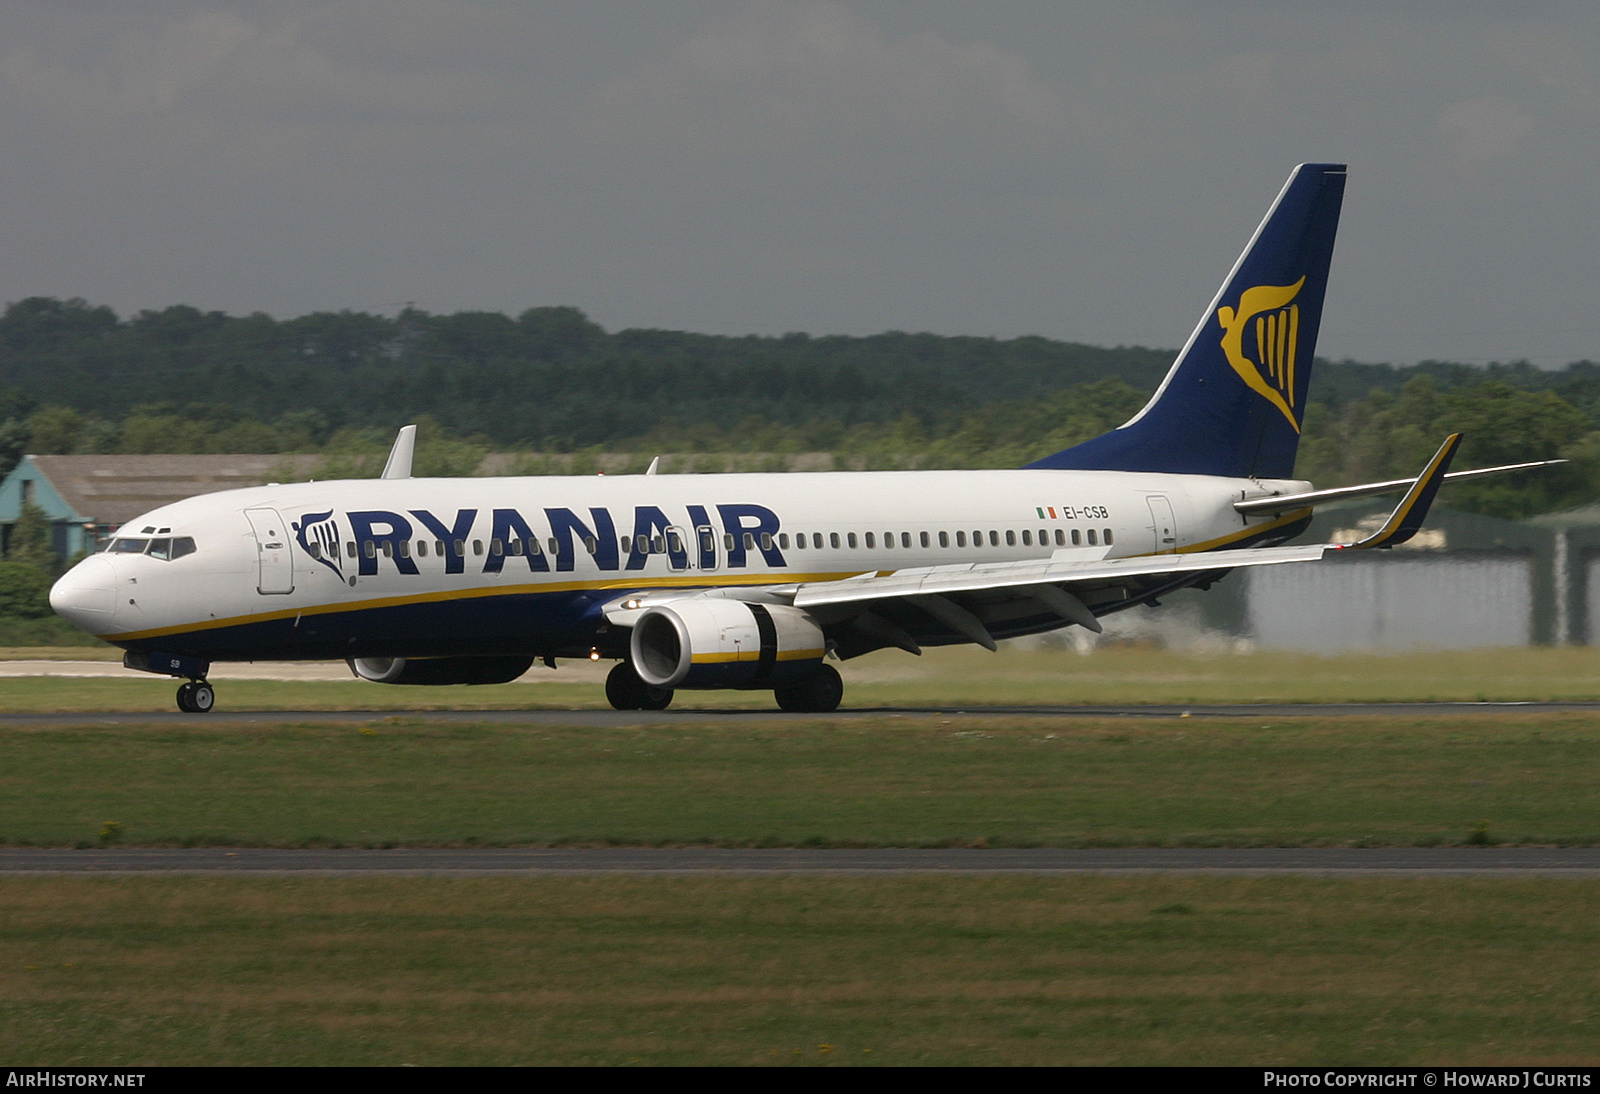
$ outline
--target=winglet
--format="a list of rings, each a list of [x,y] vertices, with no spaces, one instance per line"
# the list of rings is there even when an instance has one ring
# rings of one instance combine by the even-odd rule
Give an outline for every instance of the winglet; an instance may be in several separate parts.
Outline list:
[[[412,424],[402,427],[399,431],[380,478],[385,479],[407,479],[411,477],[417,425]]]
[[[1348,549],[1388,548],[1406,542],[1419,530],[1428,512],[1462,438],[1460,432],[1449,435],[1400,502],[1382,528],[1358,542],[1342,546]]]

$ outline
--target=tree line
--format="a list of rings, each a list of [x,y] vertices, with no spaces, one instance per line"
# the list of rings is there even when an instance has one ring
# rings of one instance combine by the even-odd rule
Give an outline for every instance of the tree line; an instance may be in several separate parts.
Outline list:
[[[538,453],[658,453],[832,453],[836,466],[870,469],[1017,466],[1115,427],[1136,411],[1166,372],[1174,352],[1140,347],[1101,348],[1035,337],[996,339],[893,332],[867,337],[729,337],[656,330],[606,331],[574,307],[533,308],[513,318],[493,311],[432,315],[412,307],[393,317],[354,312],[318,313],[281,321],[262,314],[239,317],[180,306],[119,318],[111,309],[74,299],[31,298],[9,305],[0,317],[0,471],[26,452],[314,452],[326,455],[325,475],[373,473],[399,424],[420,420],[418,473],[470,474],[490,451],[519,453],[518,471],[553,469]],[[1560,470],[1452,487],[1449,505],[1516,518],[1584,503],[1600,497],[1600,365],[1585,360],[1554,371],[1519,363],[1481,367],[1440,361],[1408,366],[1318,361],[1296,475],[1330,486],[1415,473],[1448,431],[1468,434],[1457,467],[1565,457],[1573,462]]]

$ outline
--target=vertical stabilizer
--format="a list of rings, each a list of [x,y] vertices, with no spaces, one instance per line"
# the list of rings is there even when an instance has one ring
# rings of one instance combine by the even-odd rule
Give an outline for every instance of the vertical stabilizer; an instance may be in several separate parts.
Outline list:
[[[1141,471],[1287,479],[1292,476],[1345,180],[1345,165],[1301,164],[1293,172],[1151,401],[1130,422],[1104,435],[1028,465],[1033,468]]]

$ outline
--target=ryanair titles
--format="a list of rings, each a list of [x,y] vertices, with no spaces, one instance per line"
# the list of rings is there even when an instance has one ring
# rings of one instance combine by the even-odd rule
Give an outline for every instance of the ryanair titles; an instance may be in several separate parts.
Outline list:
[[[398,512],[379,510],[309,512],[292,522],[300,548],[311,558],[349,581],[379,573],[380,562],[408,575],[420,574],[417,558],[439,557],[447,574],[464,573],[470,564],[476,572],[493,573],[525,565],[529,572],[574,571],[580,551],[601,571],[643,570],[651,554],[664,555],[673,569],[688,569],[692,555],[697,569],[745,568],[755,553],[771,568],[787,566],[776,539],[780,520],[772,510],[755,504],[717,504],[715,524],[707,506],[686,505],[687,521],[673,520],[658,506],[635,506],[630,532],[606,508],[592,507],[581,513],[568,508],[545,508],[532,520],[517,508],[461,509],[446,519],[422,508]]]

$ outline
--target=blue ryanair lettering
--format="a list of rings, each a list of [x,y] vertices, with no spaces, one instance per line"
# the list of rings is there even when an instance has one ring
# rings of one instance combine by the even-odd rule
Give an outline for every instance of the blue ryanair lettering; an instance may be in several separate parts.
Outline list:
[[[476,517],[477,509],[458,511],[454,526],[448,528],[430,512],[422,510],[409,511],[444,544],[446,574],[458,574],[464,572],[464,552],[458,549],[457,544],[464,546]]]
[[[347,513],[357,548],[359,572],[360,576],[374,576],[378,570],[378,555],[386,543],[397,569],[401,574],[416,575],[420,572],[413,560],[401,554],[399,544],[408,541],[412,534],[412,525],[403,515],[385,511],[363,511]],[[378,525],[386,526],[386,530],[380,534],[373,529]],[[368,544],[373,545],[369,558]]]
[[[514,509],[494,509],[492,516],[492,527],[491,538],[505,544],[514,538],[536,544],[537,540],[534,532],[521,515]],[[549,572],[549,565],[543,553],[535,553],[535,547],[524,547],[522,556],[526,561],[531,572]],[[491,549],[485,562],[483,572],[501,572],[506,556]]]
[[[593,553],[596,565],[601,570],[617,570],[619,563],[618,542],[612,517],[606,509],[591,507],[589,511],[594,522],[593,530],[585,524],[571,510],[563,508],[546,508],[545,512],[557,543],[556,571],[571,571],[575,569],[576,554],[574,544],[575,536],[594,544]]]
[[[755,546],[769,567],[780,568],[787,566],[777,544],[779,519],[773,511],[763,506],[751,504],[719,504],[717,508],[726,531],[732,538],[732,546],[727,552],[729,568],[740,568],[747,565],[746,533],[750,535]]]
[[[645,568],[650,550],[639,550],[639,540],[642,535],[647,542],[655,538],[655,534],[658,530],[666,543],[671,568],[681,569],[687,566],[687,553],[680,541],[674,550],[673,537],[667,534],[672,525],[661,509],[654,506],[638,506],[635,510],[634,528],[626,570],[639,570]]]
[[[717,568],[718,558],[715,537],[707,510],[704,506],[690,504],[687,508],[692,526],[690,533],[695,542],[699,557],[699,568],[703,570],[713,570]]]

